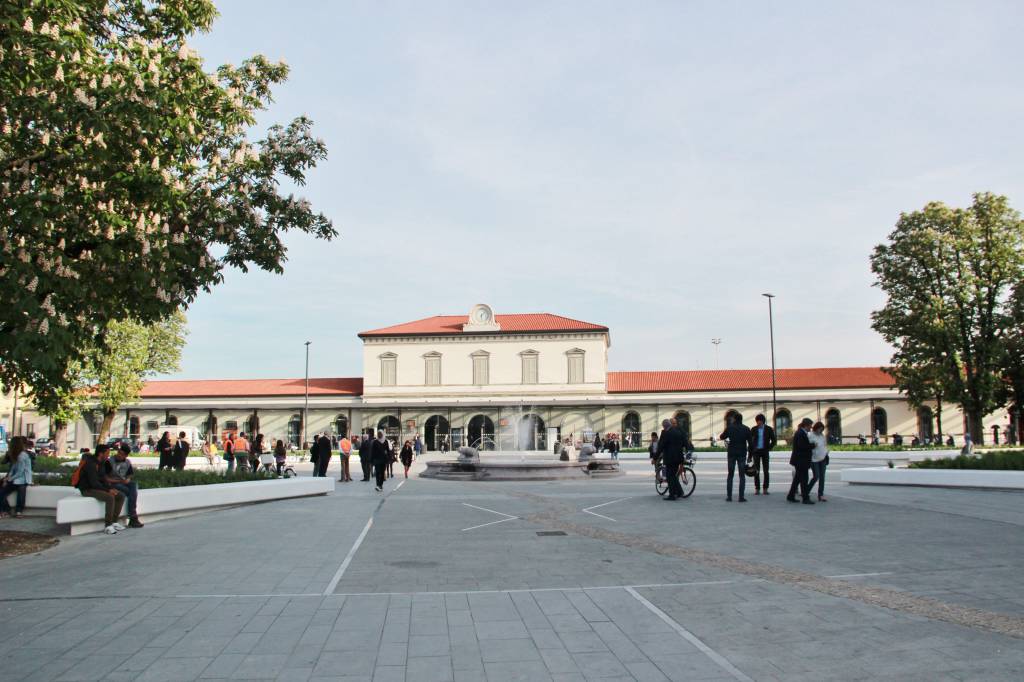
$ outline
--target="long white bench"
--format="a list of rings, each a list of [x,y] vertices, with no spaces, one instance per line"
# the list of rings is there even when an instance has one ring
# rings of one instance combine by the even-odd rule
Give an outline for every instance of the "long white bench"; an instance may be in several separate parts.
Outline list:
[[[76,488],[68,486],[52,486],[34,485],[27,488],[26,501],[26,514],[33,515],[53,516],[56,511],[58,501],[66,497],[78,497],[79,493]],[[16,502],[16,493],[12,492],[7,499],[13,509]]]
[[[328,494],[334,491],[335,480],[331,477],[296,477],[294,478],[139,490],[138,511],[145,522],[178,517],[231,506],[271,500]],[[56,507],[56,522],[71,525],[71,535],[75,535],[103,530],[104,504],[93,498],[80,496],[75,490],[75,496],[59,498]],[[126,505],[121,514],[128,513]]]
[[[1014,490],[1024,490],[1024,471],[1000,470],[928,469],[874,467],[841,469],[839,473],[843,482],[851,484],[914,486],[960,488]]]

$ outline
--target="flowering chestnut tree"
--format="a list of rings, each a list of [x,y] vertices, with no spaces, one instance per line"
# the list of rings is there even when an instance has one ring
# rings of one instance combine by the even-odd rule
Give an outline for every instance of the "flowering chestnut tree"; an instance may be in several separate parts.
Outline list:
[[[209,72],[186,38],[209,28],[217,13],[210,0],[0,0],[0,380],[6,386],[24,384],[41,397],[71,388],[70,364],[79,361],[111,319],[130,318],[146,323],[163,319],[221,281],[225,267],[281,272],[286,255],[281,233],[294,229],[328,240],[337,234],[329,220],[306,201],[282,190],[280,181],[302,186],[306,172],[327,155],[324,143],[311,135],[311,121],[304,117],[269,127],[262,139],[254,139],[255,114],[271,102],[271,87],[287,78],[288,67],[259,56]]]

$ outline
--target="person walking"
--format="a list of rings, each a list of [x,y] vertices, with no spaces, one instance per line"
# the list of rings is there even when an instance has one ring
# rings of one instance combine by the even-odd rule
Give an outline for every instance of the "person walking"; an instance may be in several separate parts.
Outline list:
[[[31,458],[27,451],[24,437],[16,436],[11,439],[8,452],[4,455],[4,460],[8,463],[9,469],[0,482],[0,517],[12,516],[16,518],[23,518],[26,502],[27,488],[33,484]],[[7,498],[12,492],[16,493],[16,500],[13,514]]]
[[[749,458],[754,468],[755,495],[760,495],[762,491],[761,476],[763,471],[763,491],[765,495],[769,495],[769,456],[771,451],[777,444],[776,435],[774,429],[766,424],[766,417],[762,414],[758,414],[755,418],[755,426],[751,431],[749,447]]]
[[[322,433],[316,441],[315,446],[317,451],[316,472],[315,476],[325,477],[332,455],[332,449],[330,437]]]
[[[423,453],[423,443],[421,439],[419,434],[417,433],[414,439],[413,444],[413,451],[416,458],[419,458]]]
[[[665,467],[669,495],[663,499],[667,501],[673,501],[683,497],[683,493],[679,478],[679,470],[684,461],[685,443],[685,437],[681,429],[673,426],[669,420],[665,419],[662,423],[663,428],[658,441],[658,454]]]
[[[651,463],[656,470],[659,465],[660,461],[660,456],[658,448],[659,438],[658,433],[652,432],[650,435],[650,441],[648,451]]]
[[[732,501],[734,473],[739,470],[738,502],[746,502],[745,495],[745,463],[751,438],[751,429],[742,423],[742,417],[738,414],[734,414],[729,424],[720,436],[720,440],[727,440],[727,465],[728,469],[727,482],[727,496],[726,501]]]
[[[340,482],[351,482],[350,471],[350,456],[352,449],[352,442],[346,437],[342,437],[339,442],[339,452],[341,471],[339,479]]]
[[[173,465],[175,469],[180,471],[184,469],[186,465],[188,456],[191,449],[191,445],[186,439],[186,432],[180,431],[173,448],[172,457]]]
[[[372,451],[371,458],[374,470],[376,485],[376,491],[380,492],[382,491],[388,465],[391,460],[391,449],[389,444],[385,437],[383,430],[378,430],[376,439],[372,441]]]
[[[364,435],[359,444],[358,449],[363,476],[362,481],[365,482],[369,481],[372,473],[372,460],[373,444],[374,440],[372,434],[368,433]]]
[[[264,438],[264,434],[257,434],[252,442],[249,461],[252,471],[258,471],[262,463],[261,456],[265,453]]]
[[[811,419],[805,418],[801,421],[799,429],[794,433],[793,447],[789,463],[794,467],[795,471],[789,492],[786,499],[790,502],[796,503],[796,493],[799,486],[803,504],[814,504],[809,497],[808,473],[812,459],[812,445],[808,435],[808,431],[813,423]]]
[[[174,446],[171,442],[169,431],[165,431],[156,445],[155,448],[159,455],[158,466],[158,470],[163,470],[165,467],[169,469],[173,468],[174,456]]]
[[[813,426],[808,436],[812,446],[811,469],[812,477],[808,485],[808,490],[813,490],[816,483],[818,484],[817,497],[818,502],[828,502],[824,495],[825,470],[827,466],[829,455],[827,440],[824,434],[825,425],[818,420]]]
[[[403,446],[400,455],[400,459],[404,469],[404,473],[406,480],[408,477],[409,469],[413,461],[414,447],[412,443],[407,440]]]

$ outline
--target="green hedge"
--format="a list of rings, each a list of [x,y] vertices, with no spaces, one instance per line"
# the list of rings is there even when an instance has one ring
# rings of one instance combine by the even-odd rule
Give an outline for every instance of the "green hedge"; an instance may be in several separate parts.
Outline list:
[[[909,468],[932,469],[960,469],[983,470],[1024,470],[1024,451],[1018,450],[1011,451],[991,451],[972,456],[961,455],[954,458],[928,459],[918,462],[909,463]]]
[[[274,480],[276,476],[266,474],[234,471],[230,473],[194,470],[168,470],[136,469],[135,479],[140,489],[180,487],[261,480]],[[72,468],[64,466],[64,472],[57,474],[46,473],[34,477],[34,482],[40,485],[57,486],[70,486]]]

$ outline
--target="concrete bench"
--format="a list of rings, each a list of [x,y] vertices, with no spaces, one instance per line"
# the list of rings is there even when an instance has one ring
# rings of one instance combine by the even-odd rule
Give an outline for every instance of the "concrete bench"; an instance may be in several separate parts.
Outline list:
[[[844,483],[870,485],[888,485],[985,489],[996,490],[1024,490],[1024,471],[998,470],[924,469],[876,467],[850,468],[840,470],[841,479]]]
[[[271,500],[327,494],[333,492],[335,482],[332,477],[298,477],[294,478],[139,490],[138,506],[140,515],[147,522],[176,517],[238,505]],[[104,505],[94,498],[81,496],[75,491],[76,496],[60,498],[56,506],[56,519],[58,523],[71,525],[71,535],[75,535],[103,530]],[[126,505],[122,513],[127,514]]]
[[[56,512],[57,505],[59,500],[68,497],[79,497],[78,489],[68,486],[51,486],[35,485],[28,487],[26,497],[26,514],[38,516],[53,516]],[[8,501],[13,509],[16,502],[16,493],[12,492],[8,497]]]

